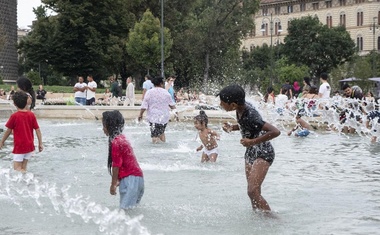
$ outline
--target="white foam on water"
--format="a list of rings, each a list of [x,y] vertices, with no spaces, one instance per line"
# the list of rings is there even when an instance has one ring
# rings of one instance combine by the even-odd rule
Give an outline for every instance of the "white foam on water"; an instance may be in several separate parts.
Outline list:
[[[9,200],[21,210],[28,210],[23,206],[28,201],[27,205],[30,206],[30,201],[33,201],[39,213],[48,213],[54,212],[56,216],[63,215],[69,218],[74,222],[74,215],[78,216],[86,223],[93,223],[97,225],[100,232],[107,234],[150,234],[148,230],[142,226],[140,222],[143,216],[142,215],[131,218],[122,210],[116,209],[112,210],[108,208],[91,201],[89,197],[78,194],[74,196],[70,194],[70,184],[59,189],[56,184],[41,180],[40,178],[31,173],[22,174],[9,169],[0,168],[0,200]]]

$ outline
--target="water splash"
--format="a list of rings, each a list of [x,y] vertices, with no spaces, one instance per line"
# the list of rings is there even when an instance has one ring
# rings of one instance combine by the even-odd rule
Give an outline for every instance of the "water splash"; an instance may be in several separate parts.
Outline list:
[[[131,219],[123,210],[112,210],[106,207],[100,205],[81,195],[70,196],[70,185],[59,188],[54,184],[42,180],[31,173],[22,174],[8,169],[0,169],[0,197],[3,199],[8,199],[22,210],[26,210],[24,200],[34,201],[40,213],[51,213],[52,210],[56,215],[63,215],[69,218],[74,222],[74,215],[78,216],[86,223],[92,222],[98,225],[98,230],[106,234],[150,234],[147,229],[143,227],[140,223],[143,216],[141,215]]]

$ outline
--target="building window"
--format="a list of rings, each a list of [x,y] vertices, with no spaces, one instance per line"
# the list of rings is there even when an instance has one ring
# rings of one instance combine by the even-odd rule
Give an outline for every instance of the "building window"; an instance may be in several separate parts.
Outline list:
[[[377,42],[377,50],[380,51],[380,37],[379,35]]]
[[[287,8],[287,12],[290,13],[294,12],[293,11],[293,5],[289,5]]]
[[[304,3],[300,3],[300,11],[303,12],[306,10],[306,4]],[[380,0],[379,0],[379,1],[380,1]]]
[[[255,47],[252,43],[252,45],[250,45],[250,51],[252,51],[256,48]]]
[[[265,23],[264,26],[263,36],[268,36],[268,23]]]
[[[281,8],[282,7],[279,6],[275,7],[275,13],[276,15],[280,15],[281,13]]]
[[[268,16],[268,8],[263,8],[262,11],[262,15],[266,16],[267,14]]]
[[[339,0],[340,6],[345,6],[346,4],[346,0]]]
[[[362,51],[363,49],[363,38],[360,36],[358,36],[357,39],[357,49],[358,51]]]
[[[325,4],[326,4],[326,8],[331,8],[332,6],[332,1],[326,1]]]
[[[346,15],[343,13],[341,13],[340,16],[340,25],[345,27],[346,25]]]
[[[363,21],[364,17],[363,16],[363,12],[357,12],[357,26],[362,26],[363,25]]]
[[[314,2],[316,3],[312,3],[313,10],[318,10],[319,8],[319,2]]]
[[[330,29],[332,26],[332,16],[327,16],[326,19],[326,24]]]

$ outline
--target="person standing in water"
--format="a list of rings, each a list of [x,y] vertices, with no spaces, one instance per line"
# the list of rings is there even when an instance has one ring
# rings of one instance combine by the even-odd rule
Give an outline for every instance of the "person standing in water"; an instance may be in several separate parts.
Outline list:
[[[22,172],[26,172],[28,160],[32,157],[35,149],[34,142],[33,130],[35,130],[37,136],[38,142],[38,149],[40,153],[43,149],[42,138],[41,132],[34,113],[30,111],[27,107],[27,103],[29,98],[25,91],[18,91],[14,93],[13,100],[14,104],[17,108],[17,112],[13,113],[6,124],[7,129],[4,134],[0,142],[0,148],[1,150],[5,142],[12,132],[13,130],[13,139],[14,145],[13,152],[14,170]]]
[[[124,126],[124,119],[122,115],[119,111],[115,110],[113,111],[107,111],[102,114],[103,131],[108,137],[109,148],[108,151],[108,168],[112,178],[110,189],[110,195],[116,195],[116,190],[119,185],[120,201],[120,209],[128,209],[136,206],[140,202],[144,192],[144,182],[143,173],[139,165],[130,143],[122,133]]]
[[[26,93],[28,97],[27,104],[27,109],[31,110],[35,107],[36,97],[35,91],[34,91],[32,83],[28,78],[23,77],[21,78],[20,78],[16,81],[18,88]]]
[[[245,101],[245,91],[238,85],[231,85],[222,89],[218,95],[220,98],[220,106],[227,111],[236,111],[236,113],[238,124],[224,123],[223,128],[224,131],[228,132],[240,130],[242,137],[239,143],[246,147],[245,158],[245,172],[248,185],[247,190],[253,209],[257,209],[261,211],[270,211],[271,209],[267,202],[261,194],[261,186],[272,163],[273,163],[275,156],[275,152],[273,147],[269,141],[270,140],[280,135],[280,131],[275,127],[264,121],[258,111],[249,103]]]
[[[202,163],[210,161],[211,162],[215,162],[218,156],[218,146],[217,142],[220,138],[219,134],[215,131],[207,127],[208,123],[208,117],[204,111],[202,110],[194,119],[194,126],[199,132],[199,136],[202,142],[202,145],[197,148],[196,151],[199,151],[203,149],[203,151],[201,161]]]

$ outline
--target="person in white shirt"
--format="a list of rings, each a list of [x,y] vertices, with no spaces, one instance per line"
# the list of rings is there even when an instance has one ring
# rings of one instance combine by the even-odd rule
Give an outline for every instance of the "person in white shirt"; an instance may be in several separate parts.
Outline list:
[[[134,85],[132,81],[132,77],[128,77],[127,80],[126,97],[125,104],[130,106],[134,106],[135,98],[135,89]]]
[[[88,84],[84,83],[84,79],[83,76],[79,76],[78,78],[78,82],[74,85],[74,89],[75,95],[74,94],[76,105],[86,105],[86,89],[87,85]]]
[[[86,105],[95,105],[95,94],[97,87],[97,83],[93,80],[93,76],[92,75],[88,75],[87,78],[88,83],[86,88],[87,92],[86,99]]]
[[[146,92],[154,87],[153,83],[151,82],[151,78],[152,79],[150,75],[145,75],[145,80],[143,84],[143,88],[142,99],[143,101],[146,93]]]
[[[331,87],[327,81],[328,77],[327,73],[321,73],[320,78],[320,80],[321,84],[319,89],[318,96],[323,99],[327,99],[330,98],[331,88]]]
[[[170,109],[175,109],[176,107],[174,102],[171,98],[170,94],[163,88],[164,84],[164,81],[162,77],[155,77],[152,81],[154,85],[154,88],[149,90],[146,95],[141,106],[140,113],[138,120],[141,121],[143,117],[143,113],[147,110],[147,120],[149,121],[151,129],[151,137],[153,143],[164,142],[166,141],[165,133],[165,129],[170,118]]]

